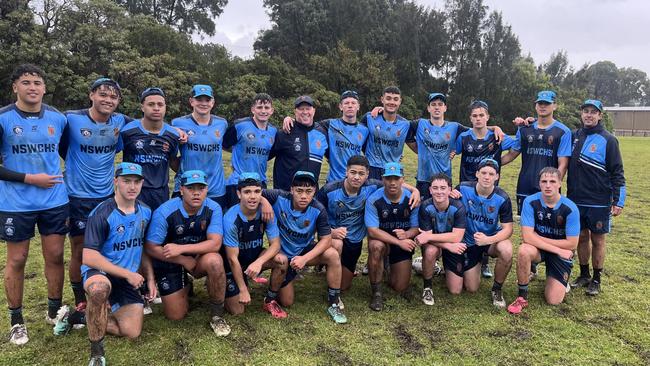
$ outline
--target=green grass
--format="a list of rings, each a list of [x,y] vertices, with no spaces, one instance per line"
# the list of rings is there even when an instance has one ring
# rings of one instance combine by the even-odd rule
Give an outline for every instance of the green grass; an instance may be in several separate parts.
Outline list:
[[[572,291],[561,306],[546,306],[542,297],[543,281],[538,279],[530,284],[530,306],[522,316],[516,317],[493,309],[489,297],[490,281],[483,281],[480,291],[474,295],[450,296],[444,288],[442,277],[434,280],[435,307],[426,307],[420,303],[421,279],[415,275],[412,280],[414,296],[411,302],[386,290],[387,301],[384,312],[374,313],[367,306],[370,294],[368,279],[362,276],[355,279],[352,290],[343,295],[350,324],[337,327],[325,313],[325,275],[309,274],[297,284],[296,304],[289,309],[289,318],[282,321],[274,320],[261,310],[263,288],[253,288],[253,301],[244,316],[227,318],[233,330],[228,338],[216,338],[207,325],[206,293],[202,285],[196,286],[198,295],[191,303],[192,312],[184,321],[173,323],[164,319],[159,306],[154,306],[154,314],[146,317],[142,336],[135,342],[110,337],[106,339],[107,360],[111,365],[270,364],[306,365],[319,364],[376,365],[380,364],[559,365],[650,365],[650,248],[646,243],[650,233],[645,218],[650,216],[650,182],[647,167],[650,156],[650,140],[641,138],[621,138],[628,188],[628,200],[623,215],[614,220],[612,232],[608,238],[608,252],[603,281],[603,293],[595,298],[586,297],[582,291]],[[72,332],[66,337],[54,337],[43,319],[46,308],[46,296],[39,242],[37,237],[32,243],[32,249],[26,270],[25,315],[32,341],[20,349],[4,340],[0,342],[0,365],[51,365],[84,364],[88,356],[88,343],[85,330]],[[502,185],[509,193],[513,193],[519,160],[504,168]],[[504,287],[506,301],[512,301],[517,294],[514,266]],[[408,177],[414,177],[417,158],[408,152],[404,160]],[[7,329],[9,323],[7,311],[0,311],[0,324]],[[68,302],[72,299],[71,289],[66,284],[64,300]],[[0,265],[4,265],[5,251],[0,248]],[[516,246],[519,242],[518,227],[512,239]],[[457,180],[459,159],[455,159],[454,173]],[[0,308],[7,309],[4,297],[0,301]]]

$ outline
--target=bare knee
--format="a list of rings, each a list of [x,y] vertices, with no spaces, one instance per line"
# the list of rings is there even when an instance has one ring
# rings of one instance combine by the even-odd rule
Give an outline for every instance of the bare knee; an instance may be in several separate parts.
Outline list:
[[[331,266],[340,265],[340,256],[336,249],[332,248],[328,248],[322,255],[324,260],[328,266]]]
[[[94,282],[87,286],[86,291],[87,292],[89,301],[96,303],[100,303],[102,304],[106,302],[109,296],[111,290],[110,283],[103,281]]]
[[[435,261],[438,257],[439,251],[437,247],[430,245],[428,245],[424,247],[424,251],[423,256],[426,261],[429,262]]]
[[[383,242],[375,240],[371,240],[370,242],[369,240],[368,246],[369,254],[374,257],[379,257],[382,255],[385,248],[385,244]]]
[[[120,334],[124,337],[130,340],[134,340],[138,338],[140,336],[141,332],[141,327],[137,327],[139,328],[134,328],[120,329]]]
[[[274,258],[273,261],[277,268],[279,268],[283,270],[286,270],[288,267],[288,259],[285,255],[281,254],[277,254]]]

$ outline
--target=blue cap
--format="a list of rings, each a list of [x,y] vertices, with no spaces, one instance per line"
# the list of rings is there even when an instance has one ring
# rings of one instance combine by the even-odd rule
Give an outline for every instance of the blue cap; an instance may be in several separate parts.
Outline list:
[[[305,103],[313,107],[314,107],[314,100],[309,96],[304,95],[297,98],[294,103],[294,105],[297,109],[301,104]]]
[[[185,172],[181,176],[181,185],[184,186],[195,184],[199,184],[208,185],[207,180],[207,174],[200,170],[190,170]]]
[[[430,93],[428,97],[428,103],[436,99],[440,99],[441,100],[446,104],[447,100],[445,95],[441,93],[433,92],[435,93]]]
[[[401,164],[397,162],[389,162],[384,165],[384,172],[382,176],[383,177],[395,176],[398,177],[403,177],[402,168]]]
[[[122,162],[116,165],[115,172],[115,177],[122,176],[131,175],[135,175],[143,178],[142,168],[139,164],[133,163]]]
[[[556,97],[556,93],[553,91],[547,90],[543,90],[545,91],[541,91],[537,94],[537,98],[535,102],[535,103],[542,102],[551,103],[555,103]]]
[[[207,96],[211,98],[214,98],[213,94],[213,90],[211,86],[202,84],[197,84],[192,87],[191,96],[192,98],[196,98],[200,96]]]
[[[495,160],[490,158],[486,158],[486,159],[481,160],[478,166],[478,169],[476,170],[479,170],[486,166],[489,166],[493,168],[497,171],[499,170],[499,163]]]
[[[240,183],[247,181],[261,182],[261,179],[259,174],[254,172],[244,172],[240,174],[238,181]]]
[[[140,95],[140,102],[143,103],[147,96],[156,95],[162,96],[164,99],[166,96],[164,92],[161,88],[157,87],[149,87],[144,90]]]
[[[593,99],[587,99],[589,100],[585,100],[583,104],[581,105],[580,109],[582,109],[588,106],[592,106],[599,110],[602,114],[603,110],[603,106],[601,101]]]
[[[298,171],[294,174],[293,178],[293,182],[294,181],[298,179],[306,179],[311,181],[315,184],[317,184],[318,183],[316,178],[314,174],[310,172],[306,171]]]

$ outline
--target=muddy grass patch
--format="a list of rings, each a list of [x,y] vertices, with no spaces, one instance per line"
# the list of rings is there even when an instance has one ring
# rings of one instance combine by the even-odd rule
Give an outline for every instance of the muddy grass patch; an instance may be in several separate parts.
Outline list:
[[[423,346],[407,329],[405,325],[399,324],[394,328],[393,333],[399,344],[402,352],[417,356],[421,356],[423,353]]]

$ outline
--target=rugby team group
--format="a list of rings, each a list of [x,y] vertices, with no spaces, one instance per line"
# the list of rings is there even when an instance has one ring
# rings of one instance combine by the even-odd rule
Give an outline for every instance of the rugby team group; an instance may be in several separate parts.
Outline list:
[[[123,96],[119,83],[107,77],[92,81],[89,90],[90,108],[62,113],[43,103],[46,76],[38,66],[23,63],[14,70],[11,80],[16,102],[0,109],[0,238],[7,242],[4,282],[11,323],[10,342],[20,346],[29,340],[22,312],[24,277],[30,241],[39,227],[48,293],[47,321],[58,335],[86,326],[90,343],[90,365],[105,365],[103,337],[107,333],[135,339],[140,334],[148,302],[161,298],[164,316],[176,321],[188,314],[188,298],[193,295],[193,279],[205,277],[211,328],[221,337],[231,333],[224,314],[241,315],[251,301],[249,281],[267,285],[262,309],[275,318],[285,318],[295,298],[294,281],[306,266],[319,266],[326,271],[328,314],[336,324],[347,323],[340,294],[351,287],[366,236],[368,253],[367,270],[371,288],[370,309],[383,311],[383,281],[399,295],[410,288],[413,254],[421,250],[422,303],[434,306],[432,277],[442,271],[449,293],[477,292],[482,277],[494,277],[490,294],[493,305],[519,315],[527,305],[528,285],[541,261],[546,265],[545,302],[560,304],[569,288],[586,287],[586,295],[598,295],[611,217],[621,214],[626,194],[622,160],[616,138],[602,127],[603,105],[599,100],[586,100],[580,108],[582,126],[573,132],[554,118],[557,95],[552,91],[541,91],[533,102],[536,117],[515,118],[516,136],[504,135],[500,128],[489,126],[489,105],[477,99],[469,107],[470,128],[445,119],[447,96],[439,92],[428,95],[428,117],[409,121],[398,114],[402,96],[398,87],[385,87],[378,107],[359,118],[359,94],[350,90],[341,93],[338,117],[314,123],[316,103],[309,95],[295,99],[295,115],[284,119],[281,130],[268,123],[274,111],[272,97],[257,93],[250,108],[251,116],[230,123],[211,113],[216,103],[211,85],[192,85],[188,99],[193,113],[165,123],[166,99],[164,90],[152,86],[139,94],[143,118],[136,120],[115,112]],[[522,155],[516,193],[522,240],[515,255],[512,242],[514,217],[510,196],[498,186],[500,169]],[[69,278],[76,305],[62,305],[65,234],[70,236]],[[405,183],[401,162],[405,143],[418,157],[415,187]],[[518,296],[508,306],[501,291],[515,256]],[[222,150],[232,151],[232,175],[224,177]],[[451,160],[460,156],[459,182],[452,187]],[[274,158],[273,189],[267,189],[267,162]],[[578,278],[569,282],[576,247],[580,270]],[[330,163],[325,185],[319,188],[322,159]],[[170,200],[169,168],[176,172]],[[560,194],[563,176],[567,175],[567,196]],[[496,258],[493,274],[488,259]],[[118,152],[122,152],[122,162],[114,163]],[[260,275],[269,269],[268,280]]]

